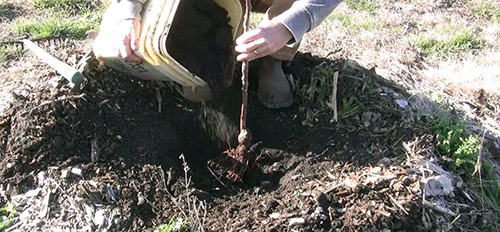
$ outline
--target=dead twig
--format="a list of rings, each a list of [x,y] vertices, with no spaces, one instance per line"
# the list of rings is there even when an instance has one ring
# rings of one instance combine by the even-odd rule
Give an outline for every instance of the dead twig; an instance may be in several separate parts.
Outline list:
[[[338,71],[334,73],[333,89],[332,94],[331,107],[333,108],[334,114],[333,121],[336,122],[338,121],[338,117],[337,102],[337,93],[338,75]]]
[[[482,155],[482,150],[484,142],[485,135],[486,131],[483,131],[483,133],[481,141],[481,145],[478,154],[478,158],[475,167],[475,169],[472,175],[473,177],[477,172],[478,174],[481,191],[484,192],[483,185],[482,177],[481,173]],[[481,204],[484,210],[484,198],[481,198]]]
[[[219,177],[217,177],[217,176],[210,167],[211,166],[207,165],[207,168],[209,171],[215,178],[218,182],[226,188],[228,187],[221,181]]]
[[[392,203],[399,208],[407,215],[409,215],[408,211],[395,199],[390,195],[388,195]]]
[[[473,176],[477,173],[479,173],[480,183],[481,181],[481,172],[482,154],[482,150],[484,142],[485,135],[486,131],[483,131],[483,133],[481,141],[481,145],[478,154],[478,158],[475,167],[475,169],[472,175]],[[482,186],[482,183],[481,184]]]
[[[430,208],[438,211],[452,216],[455,217],[457,216],[457,213],[454,212],[449,209],[446,208],[431,202],[430,202],[426,200],[424,201],[424,205]]]
[[[29,110],[29,111],[27,110],[21,113],[21,117],[22,116],[29,112],[29,114],[30,114],[34,111],[46,105],[52,104],[58,102],[62,102],[62,101],[79,99],[84,97],[85,95],[85,93],[83,93],[78,95],[64,96],[59,98],[55,100],[50,101],[46,101],[35,107]]]

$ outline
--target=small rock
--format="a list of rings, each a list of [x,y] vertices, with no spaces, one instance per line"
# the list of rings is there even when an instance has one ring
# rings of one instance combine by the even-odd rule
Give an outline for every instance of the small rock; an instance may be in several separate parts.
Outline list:
[[[99,226],[104,224],[105,219],[104,214],[104,210],[100,209],[95,213],[93,220],[94,224],[99,225]]]
[[[32,197],[38,196],[41,190],[40,188],[36,188],[38,189],[30,190],[29,191],[25,193],[25,197],[31,198]]]
[[[72,168],[71,171],[71,173],[80,177],[82,177],[82,170],[78,168]]]
[[[322,193],[316,198],[316,201],[320,207],[321,206],[324,209],[328,208],[328,207],[330,203],[329,198],[326,194]]]
[[[452,180],[449,177],[442,175],[440,176],[436,176],[430,177],[424,180],[425,192],[426,196],[440,196],[445,195],[454,196],[454,188]]]
[[[267,206],[266,208],[266,212],[268,212],[268,213],[274,210],[279,204],[277,201],[273,200],[272,200],[265,206]]]
[[[380,159],[378,162],[379,165],[384,166],[382,167],[389,166],[391,164],[391,160],[387,157],[383,157],[385,158]]]
[[[19,216],[19,219],[22,221],[26,221],[31,219],[32,212],[29,211],[31,210],[27,210],[23,211]]]
[[[277,219],[282,215],[280,213],[272,213],[268,216],[273,219]]]
[[[344,213],[346,210],[346,208],[338,208],[335,210],[339,213]]]
[[[68,172],[70,171],[66,170],[63,170],[61,173],[61,178],[66,179],[68,176]]]
[[[408,101],[402,99],[399,99],[395,100],[398,105],[402,108],[406,108],[408,105]]]
[[[291,218],[289,222],[289,226],[304,225],[305,223],[305,219],[303,218]]]

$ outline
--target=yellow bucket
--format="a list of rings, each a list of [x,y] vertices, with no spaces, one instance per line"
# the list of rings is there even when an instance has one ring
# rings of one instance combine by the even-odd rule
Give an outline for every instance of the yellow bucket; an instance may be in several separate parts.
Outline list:
[[[105,35],[106,32],[100,33],[94,42],[94,53],[96,57],[103,61],[106,66],[122,71],[128,72],[137,77],[148,80],[174,81],[184,86],[198,87],[208,85],[205,81],[192,73],[184,67],[169,54],[166,43],[172,23],[181,0],[151,0],[146,3],[142,15],[142,27],[139,50],[134,53],[144,61],[140,64],[127,61],[116,56],[116,53],[105,39],[107,35]],[[233,39],[235,38],[241,24],[242,16],[242,7],[239,0],[214,0],[216,4],[228,11],[229,23],[232,28]]]

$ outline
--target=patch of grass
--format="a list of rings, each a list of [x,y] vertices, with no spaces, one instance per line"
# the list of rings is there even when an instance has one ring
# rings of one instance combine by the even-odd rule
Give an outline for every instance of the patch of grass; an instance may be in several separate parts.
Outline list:
[[[333,67],[335,66],[331,64],[323,63],[314,68],[312,72],[309,84],[304,85],[299,91],[299,93],[305,101],[306,103],[319,104],[323,108],[327,108],[333,110],[332,103],[332,98],[334,82],[334,73],[338,71]],[[341,103],[338,108],[338,114],[337,112],[338,119],[342,119],[347,118],[361,112],[361,106],[358,102],[353,96],[348,98],[342,98],[340,101]]]
[[[68,14],[73,14],[90,12],[93,9],[99,8],[103,8],[101,1],[90,0],[32,0],[32,5],[36,8],[43,10],[50,10],[62,12]]]
[[[5,45],[7,46],[0,46],[0,66],[10,60],[23,54],[23,51],[21,47],[19,46],[9,45]]]
[[[480,137],[471,134],[466,128],[465,121],[455,122],[444,116],[438,116],[429,122],[429,128],[436,136],[436,145],[441,154],[451,157],[454,161],[456,168],[464,171],[463,177],[467,180],[477,181],[479,178],[480,186],[480,191],[491,207],[500,214],[500,182],[493,171],[492,166],[488,161],[482,160],[477,160],[482,149],[482,142]],[[477,165],[479,165],[480,175],[476,176],[474,175],[478,172]]]
[[[465,172],[471,175],[474,171],[474,166],[477,161],[477,153],[480,149],[480,139],[476,136],[469,135],[465,126],[465,122],[453,122],[449,119],[443,116],[440,116],[432,121],[429,126],[431,130],[437,137],[437,146],[440,152],[453,158],[457,167],[464,169]]]
[[[12,5],[2,0],[1,2],[0,0],[0,17],[2,17],[6,15],[10,12],[11,6]]]
[[[338,12],[334,12],[329,16],[327,20],[336,20],[340,21],[343,27],[356,30],[364,30],[371,31],[382,28],[382,25],[376,22],[371,18],[355,19],[353,19],[348,15]]]
[[[423,93],[426,95],[427,99],[428,98],[439,105],[441,107],[446,110],[451,110],[450,106],[447,102],[445,95],[442,94],[444,93],[432,91],[427,91]]]
[[[495,22],[500,22],[500,6],[487,2],[489,3],[484,3],[480,5],[476,6],[471,9],[473,13],[483,16],[489,19],[490,21]]]
[[[345,0],[344,2],[351,8],[357,10],[362,10],[370,12],[371,14],[375,14],[379,6],[375,0]]]
[[[457,33],[445,40],[430,39],[422,38],[417,42],[418,47],[419,47],[424,55],[435,55],[441,57],[445,57],[451,54],[456,54],[465,53],[473,51],[478,51],[485,47],[485,41],[477,38],[472,32],[468,31],[463,31],[465,32]]]
[[[361,112],[361,105],[357,102],[356,98],[352,97],[348,99],[344,98],[342,99],[341,104],[338,111],[338,119],[341,119],[348,118],[355,115],[356,114]]]
[[[190,230],[187,225],[186,221],[176,217],[177,216],[173,216],[170,220],[168,224],[163,225],[156,228],[155,227],[155,232],[186,232],[190,231]]]
[[[0,209],[0,231],[2,231],[8,228],[13,221],[17,219],[14,217],[15,209],[13,204],[9,204],[1,208]]]
[[[53,35],[58,35],[62,37],[67,38],[82,39],[86,37],[86,32],[93,29],[97,28],[99,24],[100,19],[101,18],[94,14],[89,14],[81,17],[77,19],[73,19],[63,18],[55,16],[51,16],[47,18],[27,21],[21,20],[16,21],[13,30],[20,36],[27,36],[30,38],[39,38],[48,36]]]
[[[301,94],[307,102],[320,104],[323,107],[327,106],[330,104],[332,92],[333,84],[333,79],[334,71],[332,66],[327,64],[321,64],[313,68],[311,76],[309,85],[304,85],[301,91]]]

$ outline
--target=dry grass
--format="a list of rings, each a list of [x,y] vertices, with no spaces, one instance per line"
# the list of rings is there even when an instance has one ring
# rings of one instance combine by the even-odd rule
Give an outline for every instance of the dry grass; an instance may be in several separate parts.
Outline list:
[[[342,3],[330,17],[318,28],[306,35],[301,48],[301,52],[310,52],[316,55],[333,59],[345,58],[355,61],[368,69],[375,67],[378,74],[403,86],[413,93],[437,92],[442,94],[456,107],[466,114],[479,120],[497,136],[500,136],[500,125],[498,121],[500,98],[500,23],[474,11],[479,5],[500,6],[498,2],[492,0],[460,1],[429,1],[418,0],[397,2],[389,1],[379,1],[376,10],[361,9],[351,3],[360,1],[349,1]],[[434,47],[435,51],[425,55],[420,45],[422,41],[439,43],[442,47]],[[488,104],[482,103],[480,99],[475,99],[479,92],[484,92],[488,97]]]

